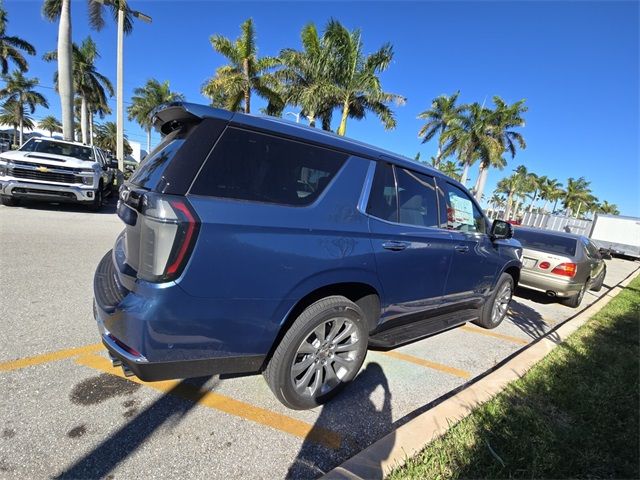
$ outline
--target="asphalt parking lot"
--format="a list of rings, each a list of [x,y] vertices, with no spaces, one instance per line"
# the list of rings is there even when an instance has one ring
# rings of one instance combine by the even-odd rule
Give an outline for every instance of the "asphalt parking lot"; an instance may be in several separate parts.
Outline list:
[[[122,225],[111,207],[95,215],[79,207],[36,206],[0,208],[0,310],[3,319],[0,340],[0,409],[1,415],[0,478],[159,478],[180,477],[203,478],[313,478],[319,476],[425,409],[426,405],[485,371],[577,312],[537,294],[518,292],[507,320],[493,332],[467,325],[389,352],[370,351],[360,374],[344,393],[323,408],[301,412],[287,410],[273,396],[261,376],[198,379],[143,384],[126,378],[106,360],[92,317],[92,278],[96,264],[111,246]],[[609,261],[605,286],[614,286],[639,267],[640,263],[615,259]],[[598,293],[587,293],[582,309],[607,292],[607,288]]]

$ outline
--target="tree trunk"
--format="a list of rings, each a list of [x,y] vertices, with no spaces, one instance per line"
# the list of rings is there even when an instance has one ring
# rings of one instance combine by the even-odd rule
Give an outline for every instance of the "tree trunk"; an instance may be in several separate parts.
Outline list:
[[[93,111],[92,113],[89,109],[89,142],[92,147],[93,145],[93,126],[94,128],[93,121],[94,123],[93,116]]]
[[[14,132],[13,141],[13,145],[17,145],[18,133],[18,125],[14,125]]]
[[[552,213],[555,213],[557,206],[557,202],[558,204],[559,199],[557,198],[554,203],[554,205]]]
[[[543,206],[542,212],[543,214],[546,213],[547,206],[549,201],[548,199],[545,199],[545,202]]]
[[[468,172],[470,167],[469,163],[465,161],[463,169],[463,172],[461,177],[460,182],[461,183],[466,186],[467,176],[468,178]]]
[[[577,210],[575,216],[577,218],[579,218],[580,211],[582,206],[582,202],[579,202]]]
[[[536,202],[538,194],[538,192],[536,189],[534,192],[534,195],[528,209],[529,213],[532,213],[534,203]]]
[[[513,196],[514,192],[513,191],[509,191],[509,195],[508,193],[506,208],[505,209],[504,220],[509,220],[509,218],[513,204]]]
[[[151,136],[151,129],[149,126],[147,129],[147,156],[150,152]]]
[[[476,183],[475,192],[475,197],[479,203],[481,201],[486,182],[488,175],[489,167],[483,168],[481,165],[478,179]]]
[[[346,133],[346,125],[349,112],[349,103],[348,99],[344,102],[343,107],[343,109],[340,124],[336,133],[340,136],[344,136]]]
[[[441,161],[442,151],[442,136],[445,130],[445,127],[443,126],[440,133],[438,141],[438,147],[437,152],[434,163],[433,167],[438,168],[439,166]]]
[[[73,91],[72,74],[72,45],[71,8],[70,6],[71,0],[62,0],[61,10],[59,22],[58,35],[57,55],[58,59],[58,90],[61,101],[61,106],[63,130],[63,140],[74,141]]]
[[[81,99],[81,116],[80,120],[81,126],[80,124],[81,130],[81,142],[86,145],[88,142],[88,109],[86,99],[84,95],[80,97]]]
[[[24,117],[23,113],[24,111],[22,100],[22,96],[20,94],[19,102],[19,106],[20,110],[19,115],[19,147],[22,146],[23,142],[24,119]]]
[[[244,95],[244,99],[245,103],[244,108],[245,113],[250,114],[250,99],[251,89],[249,73],[249,58],[244,58],[243,61],[243,67],[246,84]]]
[[[307,119],[309,123],[309,126],[315,128],[315,123],[316,121],[315,114],[314,112],[310,112],[307,116]]]

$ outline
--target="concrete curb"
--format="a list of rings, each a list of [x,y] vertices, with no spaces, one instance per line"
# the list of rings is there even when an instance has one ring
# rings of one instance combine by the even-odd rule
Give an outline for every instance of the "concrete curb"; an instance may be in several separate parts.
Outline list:
[[[321,479],[330,480],[382,479],[393,469],[404,464],[407,458],[414,456],[428,444],[445,433],[448,428],[470,414],[476,407],[490,399],[505,388],[507,384],[521,377],[532,367],[598,312],[635,278],[640,274],[640,268],[638,268],[594,303],[526,347],[501,366],[472,384],[390,433],[326,474]]]

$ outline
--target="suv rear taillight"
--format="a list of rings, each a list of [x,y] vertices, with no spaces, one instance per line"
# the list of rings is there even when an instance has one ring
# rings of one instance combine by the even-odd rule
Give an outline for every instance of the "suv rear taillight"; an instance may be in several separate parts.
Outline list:
[[[189,259],[190,254],[196,241],[200,223],[198,218],[186,199],[182,197],[162,195],[148,192],[143,194],[138,207],[140,227],[140,262],[138,270],[138,278],[153,282],[160,282],[174,280],[180,275]]]
[[[574,277],[577,271],[577,265],[574,263],[563,263],[556,266],[551,272],[551,273],[564,276],[570,277]]]

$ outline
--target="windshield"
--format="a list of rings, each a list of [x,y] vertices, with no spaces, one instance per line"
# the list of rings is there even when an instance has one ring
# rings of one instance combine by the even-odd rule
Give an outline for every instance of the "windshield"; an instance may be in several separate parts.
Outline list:
[[[514,231],[514,238],[520,241],[521,245],[525,248],[572,257],[575,256],[577,243],[576,238],[566,237],[559,235],[548,234],[544,232],[533,231],[516,228]]]
[[[31,139],[18,150],[33,152],[60,155],[72,157],[80,160],[93,162],[94,160],[93,149],[85,146],[53,141],[45,139]]]

